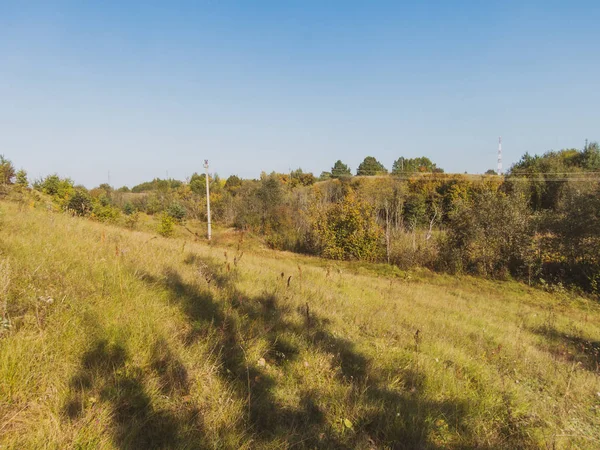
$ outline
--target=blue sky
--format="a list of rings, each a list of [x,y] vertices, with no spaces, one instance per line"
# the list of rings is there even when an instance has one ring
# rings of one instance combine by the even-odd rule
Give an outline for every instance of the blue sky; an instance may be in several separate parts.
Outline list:
[[[0,0],[0,151],[33,178],[55,172],[91,187],[107,180],[109,170],[111,185],[131,185],[157,177],[183,178],[201,169],[205,157],[211,161],[211,170],[225,176],[258,177],[261,171],[287,171],[298,167],[320,174],[340,158],[354,170],[366,155],[373,155],[389,168],[397,157],[428,156],[448,172],[481,173],[495,166],[498,135],[503,137],[505,167],[516,161],[525,152],[536,153],[568,147],[583,147],[585,139],[600,140],[600,1],[405,2],[397,1],[176,1],[104,2]]]

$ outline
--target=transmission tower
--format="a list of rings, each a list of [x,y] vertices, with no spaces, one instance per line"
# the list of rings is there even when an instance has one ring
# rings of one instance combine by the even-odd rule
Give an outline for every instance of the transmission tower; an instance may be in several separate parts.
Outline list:
[[[501,137],[499,137],[498,153],[497,168],[497,174],[498,176],[502,175],[502,144]]]

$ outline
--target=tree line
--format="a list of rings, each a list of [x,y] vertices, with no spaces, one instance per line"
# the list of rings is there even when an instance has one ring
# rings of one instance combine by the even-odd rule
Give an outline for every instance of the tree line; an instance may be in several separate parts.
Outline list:
[[[524,155],[504,176],[469,176],[445,174],[428,158],[397,158],[390,173],[373,157],[366,157],[353,178],[349,166],[338,160],[318,178],[299,169],[286,174],[264,172],[258,180],[242,179],[234,175],[225,179],[210,174],[209,181],[213,221],[219,225],[254,232],[271,248],[311,254],[333,259],[384,262],[406,269],[421,267],[453,273],[466,273],[498,278],[511,277],[546,286],[568,285],[596,294],[600,293],[600,177],[600,148],[595,142],[582,148],[551,151],[539,156]],[[140,214],[159,216],[163,235],[187,220],[206,221],[206,175],[194,173],[187,181],[157,179],[129,188],[114,189],[106,183],[89,190],[55,174],[33,182],[33,191],[50,195],[56,208],[98,220],[123,223],[133,228]],[[18,175],[8,160],[1,158],[0,175],[7,185],[12,183],[29,190],[26,175],[22,170]]]

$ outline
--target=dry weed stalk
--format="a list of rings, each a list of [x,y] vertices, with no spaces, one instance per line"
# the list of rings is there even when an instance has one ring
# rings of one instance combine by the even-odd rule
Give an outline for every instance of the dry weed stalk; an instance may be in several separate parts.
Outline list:
[[[198,267],[198,272],[206,281],[209,286],[214,279],[214,275],[207,264],[201,261]]]

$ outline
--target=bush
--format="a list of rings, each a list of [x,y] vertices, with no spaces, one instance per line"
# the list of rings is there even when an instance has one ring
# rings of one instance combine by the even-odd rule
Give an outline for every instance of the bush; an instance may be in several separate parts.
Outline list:
[[[132,230],[136,228],[140,218],[140,213],[136,211],[132,213],[127,215],[125,219],[125,226],[130,229],[132,229]]]
[[[66,209],[77,215],[81,216],[85,216],[89,214],[92,210],[92,200],[88,192],[82,189],[77,189],[73,195],[69,198]]]
[[[147,199],[145,204],[146,210],[146,212],[151,215],[153,215],[161,212],[164,210],[162,202],[156,194],[152,194],[147,197]]]
[[[92,217],[102,222],[115,222],[119,217],[120,213],[118,209],[110,205],[104,205],[101,203],[96,203],[93,208],[93,212]]]
[[[417,266],[421,267],[434,268],[439,257],[438,250],[438,239],[432,238],[428,240],[426,230],[417,230],[407,231],[400,229],[391,231],[389,257],[390,255],[390,263],[397,266],[401,269],[406,270],[413,268]]]
[[[169,205],[169,206],[166,211],[168,215],[179,222],[183,221],[187,215],[187,211],[185,207],[180,204],[176,202]]]
[[[34,183],[34,187],[44,193],[52,196],[59,200],[68,198],[73,193],[74,189],[73,181],[67,178],[62,179],[58,175],[54,174],[53,175],[49,175],[45,178]]]
[[[161,235],[165,237],[169,237],[173,235],[175,226],[175,221],[168,213],[163,213],[160,220],[157,231]]]
[[[577,186],[568,186],[558,204],[556,212],[546,214],[540,225],[544,232],[542,240],[542,249],[544,264],[544,277],[554,282],[564,282],[576,285],[588,291],[596,294],[600,293],[600,186],[578,184]]]
[[[465,272],[496,277],[503,277],[510,273],[517,275],[524,275],[532,263],[531,254],[534,233],[532,217],[525,197],[509,195],[499,192],[488,191],[478,195],[471,201],[460,201],[449,216],[447,237],[442,247],[442,264],[452,272]]]
[[[134,205],[130,202],[126,202],[123,207],[123,211],[127,216],[134,214],[136,211],[136,209]]]
[[[312,234],[319,253],[326,258],[337,259],[353,259],[373,261],[382,256],[382,230],[376,223],[371,205],[359,199],[353,191],[349,189],[342,201],[325,207],[323,211],[317,211],[313,208]]]

